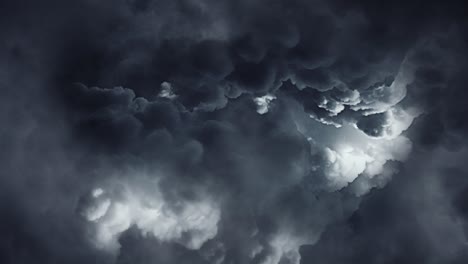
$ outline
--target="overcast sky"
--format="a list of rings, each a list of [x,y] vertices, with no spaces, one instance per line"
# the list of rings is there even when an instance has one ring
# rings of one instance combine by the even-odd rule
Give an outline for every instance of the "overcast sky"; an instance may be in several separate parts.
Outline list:
[[[2,0],[0,9],[0,264],[96,263],[100,264],[358,264],[468,263],[468,87],[468,18],[463,1],[231,0]]]

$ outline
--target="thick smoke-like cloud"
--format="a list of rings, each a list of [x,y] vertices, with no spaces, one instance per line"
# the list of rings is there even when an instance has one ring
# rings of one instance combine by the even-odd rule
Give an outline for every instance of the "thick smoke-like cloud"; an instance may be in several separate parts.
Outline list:
[[[4,91],[0,101],[1,118],[0,205],[3,217],[0,228],[0,263],[260,263],[264,264],[339,263],[460,263],[466,262],[466,173],[465,156],[467,56],[466,21],[461,3],[429,1],[392,2],[356,1],[269,1],[159,0],[77,1],[72,3],[50,0],[39,3],[25,0],[0,3],[0,86]]]

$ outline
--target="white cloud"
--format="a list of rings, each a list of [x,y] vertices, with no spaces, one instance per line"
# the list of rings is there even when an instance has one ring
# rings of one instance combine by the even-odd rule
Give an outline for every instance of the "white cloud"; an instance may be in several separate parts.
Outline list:
[[[177,98],[177,96],[173,91],[172,85],[170,83],[166,82],[162,82],[161,85],[161,90],[159,94],[157,95],[160,97],[171,99],[173,99]]]
[[[276,264],[283,263],[296,264],[300,264],[301,256],[299,252],[300,246],[307,244],[314,244],[317,240],[319,238],[319,234],[314,234],[313,232],[300,236],[289,231],[286,229],[280,230],[270,238],[269,245],[272,250],[270,254],[260,263],[263,264]]]
[[[342,112],[345,108],[344,104],[332,99],[328,99],[324,96],[322,96],[317,103],[318,107],[322,108],[326,110],[330,113],[330,116],[335,116]]]
[[[268,112],[270,103],[277,98],[276,97],[276,96],[269,94],[263,96],[254,98],[253,100],[257,106],[257,113],[261,114],[265,114]]]
[[[345,123],[341,126],[334,126],[326,124],[321,120],[311,119],[311,115],[304,114],[299,107],[298,111],[294,111],[294,117],[297,127],[302,134],[309,139],[309,143],[311,146],[311,152],[315,155],[321,155],[325,162],[320,162],[316,164],[317,170],[322,171],[327,180],[327,185],[330,190],[337,190],[345,187],[352,182],[359,176],[362,175],[370,179],[380,174],[391,176],[391,173],[386,173],[384,165],[389,161],[404,161],[407,157],[411,149],[412,144],[410,140],[401,134],[411,123],[414,117],[408,113],[398,110],[392,110],[387,127],[385,127],[385,136],[379,137],[372,137],[366,134],[351,123]],[[369,185],[367,191],[376,185]]]
[[[122,233],[134,225],[145,235],[151,235],[162,241],[167,241],[176,242],[190,249],[198,249],[208,240],[214,237],[217,233],[217,224],[220,218],[220,210],[214,203],[208,200],[181,201],[177,201],[177,211],[172,207],[163,199],[161,194],[157,188],[152,190],[151,194],[146,193],[140,189],[133,186],[127,185],[119,195],[114,197],[101,188],[95,189],[92,193],[93,205],[85,208],[82,214],[85,218],[95,229],[95,235],[93,239],[96,245],[100,248],[114,251],[119,248],[118,239]],[[96,193],[102,194],[95,196]]]
[[[323,169],[329,182],[329,186],[333,189],[340,189],[352,182],[360,175],[370,178],[372,178],[380,174],[385,173],[384,166],[388,161],[405,161],[411,149],[411,141],[407,138],[403,136],[399,136],[392,139],[377,139],[369,138],[366,140],[356,140],[356,141],[337,146],[333,149],[329,147],[325,147],[325,153],[326,163]],[[369,189],[373,187],[369,185]]]
[[[349,145],[345,145],[335,150],[325,147],[325,154],[326,162],[324,170],[327,178],[328,178],[332,185],[337,185],[338,189],[339,188],[343,187],[354,180],[360,174],[366,169],[366,164],[374,159],[366,153],[360,149],[355,149]]]
[[[398,137],[401,133],[409,128],[415,118],[419,116],[423,112],[415,109],[411,111],[403,109],[397,106],[392,108],[386,112],[388,117],[387,124],[384,131],[384,137],[388,139],[392,139]]]

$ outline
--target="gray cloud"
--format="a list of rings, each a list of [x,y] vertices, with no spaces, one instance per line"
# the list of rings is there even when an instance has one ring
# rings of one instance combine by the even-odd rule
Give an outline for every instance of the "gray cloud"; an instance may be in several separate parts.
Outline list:
[[[0,257],[1,263],[160,263],[322,263],[431,262],[462,263],[466,258],[466,190],[464,156],[465,147],[466,19],[460,14],[461,4],[414,1],[408,3],[361,1],[173,1],[79,1],[70,5],[50,0],[40,4],[26,1],[0,3],[0,62],[0,85],[4,91],[0,103],[1,186]]]

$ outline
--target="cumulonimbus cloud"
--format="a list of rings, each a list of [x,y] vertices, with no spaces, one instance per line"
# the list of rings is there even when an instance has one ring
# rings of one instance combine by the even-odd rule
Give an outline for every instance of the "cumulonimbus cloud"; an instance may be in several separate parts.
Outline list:
[[[440,3],[413,4],[334,1],[161,0],[77,1],[71,5],[45,0],[24,12],[22,4],[1,4],[0,36],[7,41],[0,43],[0,86],[7,90],[0,106],[5,126],[1,130],[5,152],[0,160],[6,172],[0,181],[8,201],[21,201],[17,209],[9,209],[11,222],[17,229],[8,230],[4,245],[17,244],[18,256],[48,256],[46,262],[68,262],[74,255],[79,263],[96,256],[110,263],[142,262],[191,263],[300,263],[302,246],[318,243],[330,226],[354,221],[363,199],[368,199],[371,190],[383,187],[404,167],[405,159],[421,153],[421,148],[439,147],[462,148],[467,129],[464,92],[466,51],[464,23],[451,23],[460,18],[458,8]],[[72,240],[80,243],[64,249]],[[44,243],[47,231],[52,239]],[[23,248],[33,249],[24,254]]]

